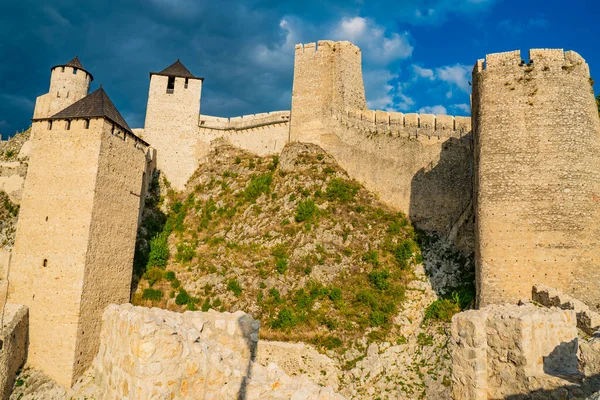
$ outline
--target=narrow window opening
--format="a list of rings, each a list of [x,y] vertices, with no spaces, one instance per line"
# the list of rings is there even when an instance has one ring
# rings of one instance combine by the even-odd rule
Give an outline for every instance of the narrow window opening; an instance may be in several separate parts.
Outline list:
[[[174,93],[175,79],[176,78],[171,76],[169,77],[168,78],[167,91],[165,91],[169,94],[170,94]]]
[[[67,98],[69,98],[69,92],[67,92],[66,97]]]
[[[43,267],[47,267],[48,261],[49,260],[45,259],[43,261]]]
[[[71,120],[67,120],[66,123],[66,128],[64,129],[69,130],[70,130],[71,126]]]
[[[47,223],[48,220],[48,216],[47,215],[45,219]]]
[[[73,74],[77,74],[77,68],[73,68]]]
[[[115,132],[115,126],[113,123],[111,130],[111,134],[113,134],[114,136]]]
[[[48,130],[52,130],[52,122],[50,119],[48,122]]]
[[[61,92],[57,91],[57,97],[60,98],[60,93]]]
[[[60,72],[64,72],[65,71],[65,67],[63,65],[62,67],[62,71]]]
[[[89,119],[85,119],[84,122],[84,129],[89,129],[90,121]]]
[[[185,78],[185,83],[184,88],[186,89],[188,88],[189,78]]]

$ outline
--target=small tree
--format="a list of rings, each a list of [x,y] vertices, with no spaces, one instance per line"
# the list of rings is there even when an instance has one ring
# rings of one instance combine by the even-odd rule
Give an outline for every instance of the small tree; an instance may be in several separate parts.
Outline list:
[[[596,98],[597,105],[599,114],[600,116],[600,93]]]

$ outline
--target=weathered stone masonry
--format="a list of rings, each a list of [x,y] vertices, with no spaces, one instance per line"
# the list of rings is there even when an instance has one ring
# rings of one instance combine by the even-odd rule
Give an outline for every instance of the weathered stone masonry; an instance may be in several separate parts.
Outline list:
[[[514,302],[520,298],[530,298],[533,283],[545,283],[582,300],[595,308],[600,307],[600,189],[600,123],[590,83],[589,67],[576,52],[559,50],[530,50],[528,65],[522,62],[519,51],[487,55],[487,59],[478,61],[473,72],[473,122],[475,135],[476,197],[476,252],[478,305],[483,306],[491,303]]]

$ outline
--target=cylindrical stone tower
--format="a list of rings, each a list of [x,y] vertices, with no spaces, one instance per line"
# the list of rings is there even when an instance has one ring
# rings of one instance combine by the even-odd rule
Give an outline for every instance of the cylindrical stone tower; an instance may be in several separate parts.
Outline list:
[[[522,61],[519,51],[487,55],[487,59],[478,61],[473,72],[473,123],[475,147],[476,256],[478,305],[512,302],[531,297],[532,285],[539,282],[555,287],[585,302],[595,309],[600,307],[600,178],[600,121],[596,107],[588,66],[582,57],[571,51],[541,49],[529,51],[529,63]]]
[[[87,95],[93,78],[91,74],[84,69],[77,56],[72,60],[65,64],[57,65],[51,68],[50,88],[48,93],[37,98],[34,113],[34,118],[49,118],[70,105],[78,101]]]

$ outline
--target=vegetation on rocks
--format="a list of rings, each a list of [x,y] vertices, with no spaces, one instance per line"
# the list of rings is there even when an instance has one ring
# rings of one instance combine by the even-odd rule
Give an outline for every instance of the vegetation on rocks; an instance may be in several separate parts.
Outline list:
[[[404,215],[390,210],[357,183],[349,179],[332,158],[316,147],[288,146],[281,155],[282,161],[294,168],[283,168],[278,157],[257,157],[221,143],[215,148],[207,163],[200,166],[183,193],[173,192],[165,181],[160,189],[156,181],[149,199],[136,255],[136,277],[141,280],[132,300],[138,304],[153,305],[178,310],[199,308],[226,311],[245,310],[261,320],[263,338],[309,342],[326,349],[340,349],[366,335],[373,339],[395,341],[399,335],[391,320],[403,306],[407,285],[413,278],[412,266],[421,259],[416,233]]]

